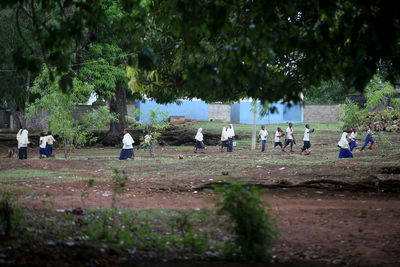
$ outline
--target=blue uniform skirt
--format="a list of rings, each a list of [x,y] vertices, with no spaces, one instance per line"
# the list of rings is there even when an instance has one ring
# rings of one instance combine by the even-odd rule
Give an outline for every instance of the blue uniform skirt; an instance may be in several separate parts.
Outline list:
[[[357,144],[355,140],[352,140],[350,143],[350,148],[351,152],[356,146],[357,148]]]
[[[19,150],[19,159],[27,159],[27,147],[20,147]]]
[[[351,151],[349,150],[351,149],[345,148],[341,148],[339,154],[338,158],[353,158],[353,155]]]
[[[53,145],[47,144],[46,147],[46,156],[49,157],[52,155]]]
[[[196,147],[198,149],[204,149],[205,147],[204,143],[202,142],[204,141],[198,141],[196,140],[195,148]]]
[[[39,146],[39,151],[40,157],[42,155],[46,155],[47,157],[46,148],[40,148]]]
[[[134,153],[133,148],[129,149],[122,149],[120,155],[119,159],[122,160],[124,160],[129,158],[133,158],[134,157]]]

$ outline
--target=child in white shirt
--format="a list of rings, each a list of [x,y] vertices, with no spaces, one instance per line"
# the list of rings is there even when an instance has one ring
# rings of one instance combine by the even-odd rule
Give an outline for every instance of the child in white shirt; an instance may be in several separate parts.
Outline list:
[[[268,134],[267,130],[266,130],[264,125],[260,127],[262,128],[261,129],[259,133],[259,137],[261,138],[262,144],[262,148],[261,152],[265,152],[266,139],[267,139]]]
[[[283,145],[281,139],[285,134],[282,131],[280,127],[278,127],[276,133],[275,132],[275,137],[274,142],[275,140],[274,149],[276,146],[280,146],[280,147],[282,151],[283,152],[284,152],[283,147]]]
[[[39,157],[40,159],[44,157],[47,157],[46,152],[47,139],[43,132],[40,133],[39,146]]]
[[[304,134],[304,139],[303,137],[304,144],[302,150],[301,148],[302,152],[303,152],[310,148],[311,146],[310,139],[309,134],[310,136],[310,133],[314,132],[314,129],[310,130],[310,127],[307,123],[305,126],[306,128]]]

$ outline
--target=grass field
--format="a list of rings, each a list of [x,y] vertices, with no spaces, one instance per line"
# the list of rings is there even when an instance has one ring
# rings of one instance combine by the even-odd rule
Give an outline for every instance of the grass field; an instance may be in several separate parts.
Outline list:
[[[93,147],[74,150],[69,160],[65,160],[61,150],[55,148],[55,158],[38,160],[36,148],[28,151],[29,160],[21,161],[16,159],[0,158],[0,193],[2,197],[9,195],[15,204],[22,208],[24,216],[20,224],[28,231],[23,231],[24,238],[39,243],[57,240],[64,242],[80,241],[101,242],[126,249],[134,248],[146,252],[148,257],[152,257],[152,253],[164,253],[166,258],[195,257],[218,257],[227,233],[218,228],[219,220],[213,213],[214,204],[204,201],[213,197],[213,193],[199,189],[204,185],[234,179],[262,185],[281,184],[295,185],[307,181],[326,179],[335,181],[358,182],[368,179],[391,180],[400,180],[400,174],[383,172],[384,167],[400,168],[400,134],[385,133],[393,145],[383,156],[377,147],[360,152],[356,150],[352,159],[338,159],[338,150],[336,146],[341,134],[341,125],[321,124],[310,125],[316,130],[311,136],[311,155],[303,156],[300,152],[305,124],[295,124],[294,129],[297,142],[294,153],[284,152],[273,148],[272,138],[277,126],[285,130],[287,125],[268,125],[269,138],[267,152],[261,153],[259,143],[255,152],[250,150],[252,125],[233,125],[239,138],[233,153],[220,153],[220,146],[208,146],[204,154],[193,154],[193,147],[155,147],[155,158],[151,157],[148,151],[135,150],[135,160],[123,161],[117,160],[121,149],[106,147]],[[369,249],[382,240],[377,235],[373,241],[369,239],[377,222],[385,224],[386,238],[390,243],[391,252],[383,253],[381,249],[375,249],[392,264],[400,253],[395,248],[400,241],[396,238],[400,233],[394,226],[400,222],[399,196],[395,194],[371,193],[358,193],[303,189],[296,190],[282,188],[263,194],[263,198],[271,203],[273,214],[278,216],[278,228],[281,233],[280,241],[274,245],[275,254],[284,261],[292,261],[296,259],[310,260],[312,253],[319,255],[317,259],[328,263],[332,258],[323,254],[336,255],[328,251],[337,249],[341,254],[347,248],[359,256],[344,255],[343,259],[346,264],[357,258],[360,262],[364,257],[367,263],[382,263],[364,256],[369,253],[367,248],[353,249],[357,242],[371,242]],[[226,123],[212,122],[198,122],[193,125],[185,125],[190,129],[203,128],[203,132],[219,133]],[[320,237],[337,234],[344,229],[335,223],[339,221],[346,225],[349,243],[345,245],[333,236],[322,242]],[[123,193],[115,191],[115,169],[126,174],[127,180]],[[315,234],[319,238],[305,236],[315,221],[327,222]],[[79,219],[74,215],[64,212],[78,207],[86,211]],[[354,237],[353,228],[360,223],[369,229]],[[385,209],[378,216],[376,209]],[[307,247],[302,250],[296,241]],[[7,149],[3,147],[0,152],[5,155]],[[194,236],[182,234],[190,231]],[[362,140],[366,133],[359,133]],[[316,244],[323,248],[317,251]],[[352,216],[361,213],[363,217]],[[363,144],[360,139],[358,149]],[[186,220],[187,225],[181,223]],[[290,235],[284,234],[293,231]]]

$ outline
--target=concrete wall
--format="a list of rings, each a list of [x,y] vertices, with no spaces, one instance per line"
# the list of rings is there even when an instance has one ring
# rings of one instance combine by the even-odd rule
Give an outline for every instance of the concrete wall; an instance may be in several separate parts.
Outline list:
[[[49,115],[48,111],[44,110],[39,110],[36,116],[32,117],[26,118],[26,128],[29,130],[43,130],[43,129],[48,127],[49,125],[49,121],[48,123],[47,116]],[[10,128],[12,129],[16,129],[17,128],[16,124],[12,115],[10,117]],[[21,119],[21,113],[22,112],[18,111],[18,115]]]
[[[304,108],[304,122],[307,123],[338,123],[337,116],[338,118],[339,110],[339,105],[313,105],[309,104],[311,105],[305,105]]]
[[[209,104],[209,120],[211,121],[230,122],[231,122],[231,105],[222,104],[218,104],[214,103],[215,104]]]
[[[49,127],[49,123],[47,119],[49,112],[44,110],[39,110],[37,115],[35,117],[31,117],[26,119],[26,125],[27,129],[32,130],[42,130]],[[96,109],[100,106],[94,105],[81,105],[76,108],[72,114],[73,118],[77,120],[86,113],[94,109]],[[12,129],[16,129],[16,125],[12,116],[11,114],[10,123],[10,128]]]

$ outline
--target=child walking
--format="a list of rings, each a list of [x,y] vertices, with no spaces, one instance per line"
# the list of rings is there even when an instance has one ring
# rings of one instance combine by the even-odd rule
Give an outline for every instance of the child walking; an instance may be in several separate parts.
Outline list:
[[[338,143],[338,147],[340,147],[340,150],[338,158],[353,158],[353,155],[349,148],[349,144],[347,138],[348,133],[347,133],[346,129],[345,131],[344,129],[340,140]]]
[[[305,130],[303,139],[304,143],[303,148],[300,150],[303,152],[307,150],[311,147],[310,138],[310,133],[313,133],[314,131],[314,129],[310,130],[310,128],[309,124],[306,124],[305,127],[306,129]]]
[[[228,152],[232,152],[233,150],[233,137],[235,136],[234,127],[233,129],[233,124],[230,124],[227,130],[228,136],[228,143],[229,145]]]
[[[16,139],[18,143],[18,158],[21,159],[27,159],[27,147],[29,142],[28,137],[28,132],[26,129],[22,128],[18,131]]]
[[[195,137],[195,141],[196,141],[195,145],[195,149],[194,153],[197,153],[197,150],[200,149],[202,150],[201,153],[205,153],[204,150],[205,146],[203,142],[203,139],[202,128],[199,128]]]
[[[144,144],[143,144],[137,148],[137,149],[141,148],[145,150],[148,148],[149,148],[150,154],[153,158],[154,156],[152,148],[152,132],[150,131],[145,135],[144,140]]]
[[[261,152],[265,152],[266,141],[268,134],[267,130],[266,130],[264,125],[260,127],[262,128],[261,129],[259,133],[259,137],[261,138],[262,143],[262,147]]]
[[[276,146],[280,146],[282,152],[285,152],[283,148],[283,145],[281,139],[285,134],[283,132],[280,127],[278,127],[276,132],[275,134],[275,138],[274,149]]]
[[[56,142],[56,141],[52,135],[52,132],[50,131],[48,131],[46,138],[47,142],[46,147],[46,155],[47,157],[51,157],[52,155],[53,147],[53,143]]]
[[[367,143],[371,143],[370,147],[368,148],[371,150],[372,150],[372,146],[374,143],[375,142],[373,138],[372,137],[373,133],[368,125],[367,135],[365,139],[365,143],[364,144],[360,150],[360,151],[364,151],[362,150],[369,144]]]
[[[124,129],[124,136],[122,141],[123,143],[123,147],[120,153],[120,155],[119,159],[121,160],[134,159],[134,155],[133,146],[134,141],[130,134],[129,135],[128,129]]]
[[[293,150],[293,146],[295,143],[293,133],[292,123],[289,123],[289,125],[287,129],[286,130],[286,140],[285,144],[284,149],[290,144],[290,152],[294,152]]]
[[[46,151],[47,139],[43,132],[40,133],[39,144],[39,159],[46,157],[47,157]]]
[[[350,147],[350,151],[353,151],[354,148],[357,147],[356,139],[357,135],[357,129],[354,128],[352,131],[352,133],[351,133],[349,138],[350,144],[349,143]]]
[[[228,148],[227,149],[227,150],[229,149],[228,138],[228,134],[226,130],[226,126],[225,128],[224,126],[221,134],[221,152],[224,152],[224,147]]]

